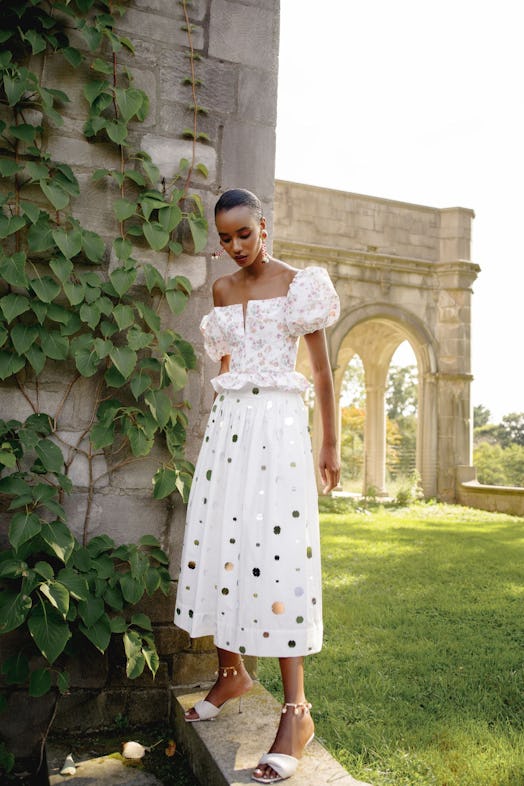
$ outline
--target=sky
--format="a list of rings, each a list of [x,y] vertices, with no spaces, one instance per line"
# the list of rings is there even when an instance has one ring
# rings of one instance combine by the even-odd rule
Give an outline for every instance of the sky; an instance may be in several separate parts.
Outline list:
[[[441,208],[459,206],[475,210],[471,260],[481,266],[472,301],[472,402],[490,409],[494,423],[507,413],[524,411],[524,219],[524,46],[522,42],[524,3],[520,0],[328,0],[281,0],[276,171],[276,178]]]

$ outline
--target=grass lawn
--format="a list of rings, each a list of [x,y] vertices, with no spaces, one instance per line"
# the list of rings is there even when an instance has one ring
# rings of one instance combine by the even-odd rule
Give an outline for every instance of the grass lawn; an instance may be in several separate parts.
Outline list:
[[[322,513],[325,639],[323,652],[306,660],[307,697],[312,703],[318,738],[353,775],[376,786],[524,786],[524,519],[453,506],[417,503],[407,508]],[[272,659],[259,659],[260,680],[280,698],[278,663]]]

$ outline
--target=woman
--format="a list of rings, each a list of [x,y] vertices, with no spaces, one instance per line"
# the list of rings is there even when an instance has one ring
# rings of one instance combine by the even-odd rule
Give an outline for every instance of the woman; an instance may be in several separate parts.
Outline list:
[[[266,254],[266,224],[259,198],[244,189],[232,189],[221,196],[215,207],[215,221],[222,248],[236,263],[238,270],[217,280],[213,287],[214,308],[201,322],[206,352],[220,364],[220,374],[212,380],[216,395],[196,469],[190,497],[177,600],[175,622],[193,637],[213,634],[219,661],[218,678],[205,699],[185,713],[188,723],[216,718],[225,702],[246,693],[253,684],[242,662],[242,654],[279,657],[285,699],[274,743],[252,774],[259,783],[273,783],[293,775],[304,748],[313,737],[314,726],[304,692],[303,657],[322,649],[321,583],[317,499],[306,408],[301,395],[309,383],[294,370],[299,335],[305,335],[323,429],[319,466],[325,493],[338,485],[340,472],[336,440],[334,394],[324,332],[339,316],[339,300],[326,272],[317,266],[298,270]]]

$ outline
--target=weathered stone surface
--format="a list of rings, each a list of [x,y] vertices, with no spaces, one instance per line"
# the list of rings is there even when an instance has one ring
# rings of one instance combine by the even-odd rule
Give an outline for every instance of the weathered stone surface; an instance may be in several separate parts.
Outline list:
[[[161,656],[172,655],[183,649],[187,649],[190,645],[190,639],[188,634],[175,626],[173,622],[169,625],[165,625],[155,626],[154,632],[157,649]]]
[[[136,8],[130,8],[119,22],[119,29],[134,34],[138,31],[140,37],[146,39],[175,48],[187,46],[187,34],[182,28],[184,21],[182,15],[178,24],[169,15],[153,13],[148,9],[143,11]],[[195,49],[201,49],[203,45],[203,28],[197,25],[192,31],[193,45]],[[174,7],[168,4],[167,10]]]
[[[267,43],[275,41],[278,34],[278,13],[270,13],[266,8],[255,6],[249,6],[228,0],[214,0],[211,6],[209,45],[209,52],[210,56],[263,69],[272,63],[271,52],[276,50]]]
[[[214,680],[214,676],[217,666],[217,660],[215,651],[207,653],[184,652],[174,655],[173,660],[173,680],[175,685],[194,685],[203,683],[207,683]]]
[[[150,155],[160,170],[162,176],[170,179],[178,172],[180,160],[184,158],[191,160],[193,147],[191,140],[174,139],[147,133],[142,140],[143,150]],[[196,155],[197,163],[203,163],[207,167],[210,180],[214,180],[216,175],[216,153],[214,149],[198,142]],[[203,182],[207,180],[204,176],[195,171],[195,182]]]
[[[224,168],[223,189],[236,186],[240,183],[249,190],[256,191],[261,199],[267,198],[272,194],[274,186],[274,168],[268,164],[268,155],[272,158],[275,147],[275,133],[273,127],[257,126],[237,121],[224,123],[223,150],[223,162]]]
[[[239,102],[238,113],[242,120],[255,122],[265,125],[275,126],[276,118],[276,109],[272,92],[272,86],[274,82],[274,73],[257,69],[241,67],[239,71]]]

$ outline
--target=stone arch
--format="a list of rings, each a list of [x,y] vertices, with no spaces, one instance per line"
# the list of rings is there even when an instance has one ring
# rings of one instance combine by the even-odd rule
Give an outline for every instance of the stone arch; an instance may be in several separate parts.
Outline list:
[[[471,465],[472,446],[471,379],[471,288],[480,268],[469,260],[473,211],[461,207],[440,209],[287,182],[276,181],[274,254],[295,266],[321,265],[327,269],[341,298],[342,318],[327,334],[335,387],[339,395],[343,371],[353,353],[361,356],[366,372],[367,415],[366,422],[366,473],[364,487],[372,485],[385,493],[385,385],[392,354],[402,340],[408,340],[415,354],[419,375],[417,463],[426,497],[435,497],[447,501],[455,501],[457,468]],[[313,448],[318,449],[320,428],[318,412],[313,415]],[[304,367],[305,349],[300,348],[297,367]]]

